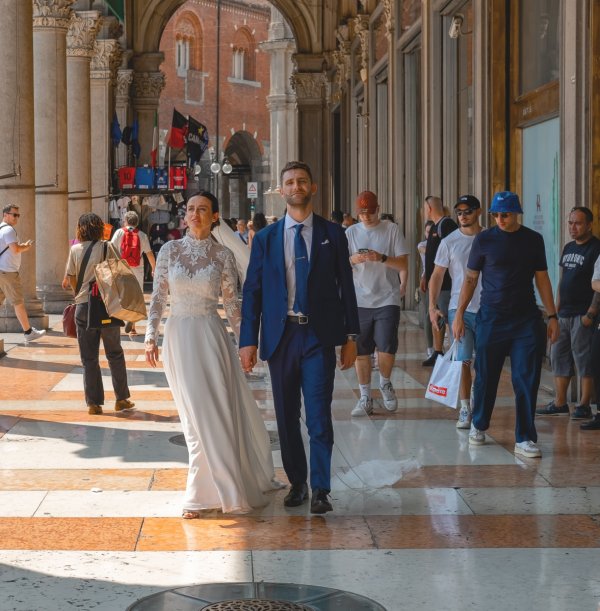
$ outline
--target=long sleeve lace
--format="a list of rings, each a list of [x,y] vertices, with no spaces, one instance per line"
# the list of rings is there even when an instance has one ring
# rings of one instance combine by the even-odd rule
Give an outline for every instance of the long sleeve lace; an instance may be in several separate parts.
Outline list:
[[[221,290],[225,312],[229,322],[235,334],[237,340],[239,341],[241,318],[241,312],[237,292],[238,276],[235,259],[230,250],[224,250],[224,264],[221,279]]]
[[[170,249],[167,243],[158,253],[154,274],[153,289],[150,305],[148,321],[145,338],[145,341],[153,340],[157,343],[160,322],[164,311],[167,305],[169,289],[169,280],[168,276],[169,264],[169,257]]]

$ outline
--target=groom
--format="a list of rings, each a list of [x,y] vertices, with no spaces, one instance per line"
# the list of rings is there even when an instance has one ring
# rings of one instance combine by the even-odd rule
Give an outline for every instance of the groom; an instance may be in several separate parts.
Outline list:
[[[261,358],[269,364],[283,465],[292,487],[283,502],[288,507],[301,505],[308,497],[308,469],[300,427],[301,393],[304,399],[307,427],[310,440],[310,482],[312,491],[311,512],[319,515],[333,510],[329,498],[333,432],[331,409],[336,361],[335,347],[341,344],[341,370],[352,367],[356,357],[356,335],[360,330],[347,241],[342,228],[313,213],[312,198],[317,189],[308,165],[294,160],[285,165],[281,172],[281,192],[287,204],[287,216],[255,234],[243,293],[240,354],[243,371],[250,372],[256,364],[259,328],[261,332]]]

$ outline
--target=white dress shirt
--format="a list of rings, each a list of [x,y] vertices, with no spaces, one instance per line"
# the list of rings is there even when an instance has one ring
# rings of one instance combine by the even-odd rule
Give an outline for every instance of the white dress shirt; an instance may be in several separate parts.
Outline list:
[[[295,226],[300,223],[296,221],[287,213],[285,217],[284,236],[284,253],[288,294],[288,315],[305,314],[302,312],[294,312],[293,307],[295,299],[296,286],[295,271],[295,254],[294,250]],[[303,227],[301,234],[305,241],[309,258],[310,259],[313,229],[313,212],[302,222]]]

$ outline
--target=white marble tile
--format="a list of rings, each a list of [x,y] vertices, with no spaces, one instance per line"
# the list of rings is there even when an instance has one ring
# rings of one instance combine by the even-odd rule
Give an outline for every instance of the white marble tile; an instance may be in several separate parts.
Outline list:
[[[127,368],[128,385],[133,395],[137,391],[162,391],[169,389],[164,370],[160,366],[155,369],[145,369],[130,367]],[[83,394],[83,369],[80,367],[75,367],[72,371],[64,376],[52,389],[52,391],[81,391]],[[112,388],[112,383],[109,368],[102,368],[102,377],[104,388],[108,389]]]
[[[536,487],[528,488],[522,487],[509,487],[507,488],[462,488],[458,492],[475,514],[526,514],[530,515],[551,514],[582,514],[587,515],[600,514],[600,487],[568,487],[564,488]]]
[[[8,611],[63,611],[67,609],[79,609],[99,611],[123,610],[141,598],[171,588],[203,583],[252,581],[251,552],[160,552],[134,553],[114,552],[47,552],[7,551],[3,550],[1,555],[0,576],[0,609]]]
[[[391,380],[395,389],[407,389],[414,390],[426,388],[404,370],[398,367],[394,367],[392,371]],[[336,386],[339,387],[342,379],[347,387],[358,389],[358,381],[355,368],[352,368],[344,371],[336,370]],[[375,370],[372,372],[371,383],[372,388],[379,388],[379,372]]]
[[[376,601],[390,611],[463,611],[467,610],[504,611],[510,609],[526,609],[530,611],[596,611],[600,602],[600,575],[596,550],[578,549],[519,550],[509,549],[471,549],[441,550],[310,551],[268,552],[258,551],[253,553],[255,580],[280,582],[289,581],[351,591]]]
[[[10,431],[0,439],[0,465],[6,469],[121,468],[159,468],[187,466],[187,452],[185,448],[168,442],[170,438],[180,433],[181,429],[178,423],[121,420],[110,423],[67,423],[24,420],[17,423]]]
[[[46,495],[46,491],[0,491],[0,518],[13,517],[32,517],[43,501]],[[0,559],[2,554],[0,553]]]

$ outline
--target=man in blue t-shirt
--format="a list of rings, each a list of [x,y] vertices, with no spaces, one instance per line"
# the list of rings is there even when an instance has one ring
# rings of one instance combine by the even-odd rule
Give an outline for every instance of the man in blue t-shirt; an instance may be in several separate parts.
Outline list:
[[[543,357],[545,350],[545,334],[541,313],[536,303],[533,282],[534,281],[549,318],[547,334],[552,343],[557,340],[559,331],[551,284],[548,274],[543,237],[538,233],[520,224],[518,215],[523,213],[518,196],[510,191],[495,193],[490,211],[497,225],[482,232],[475,237],[468,260],[466,276],[460,295],[453,326],[454,337],[459,340],[464,334],[464,313],[474,293],[480,273],[482,277],[480,307],[476,321],[477,328],[474,393],[472,419],[468,442],[472,445],[483,445],[494,407],[499,380],[506,356],[510,356],[512,381],[516,406],[515,453],[530,458],[541,457],[534,420]]]
[[[581,379],[581,400],[570,416],[575,420],[591,418],[590,402],[593,386],[593,369],[591,357],[591,349],[595,318],[598,312],[594,300],[594,293],[591,284],[595,263],[600,254],[600,240],[593,236],[593,214],[589,208],[576,207],[571,210],[568,220],[568,227],[572,241],[565,245],[560,259],[561,277],[559,284],[557,305],[559,320],[560,336],[551,349],[551,361],[554,377],[556,398],[547,405],[536,410],[537,415],[548,415],[569,414],[569,406],[567,402],[567,389],[576,369]]]

